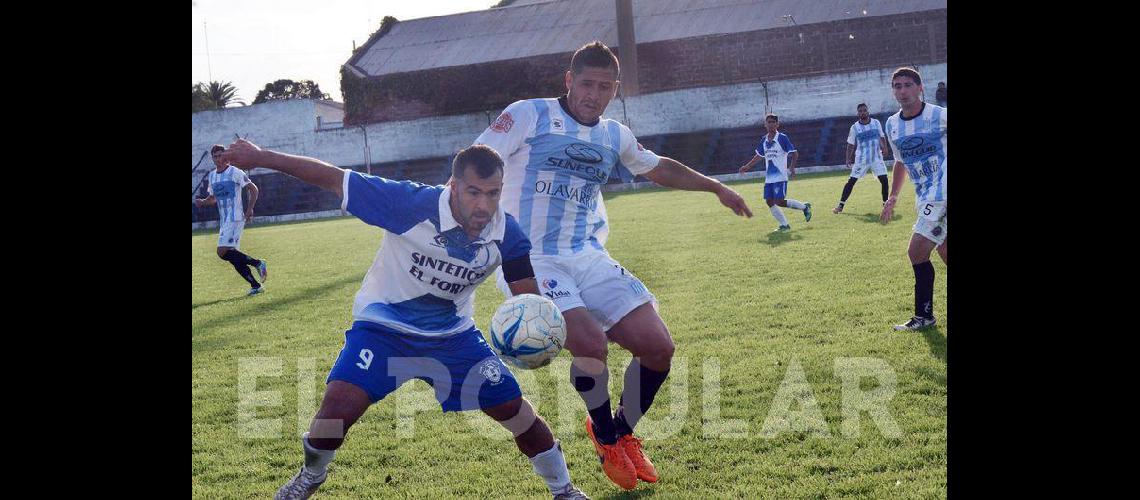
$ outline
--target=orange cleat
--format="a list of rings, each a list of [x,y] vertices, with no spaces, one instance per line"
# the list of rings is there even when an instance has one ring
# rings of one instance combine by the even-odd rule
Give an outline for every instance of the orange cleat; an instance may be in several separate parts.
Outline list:
[[[658,475],[655,467],[645,454],[643,450],[641,440],[631,435],[623,435],[618,440],[618,444],[622,447],[626,454],[634,465],[638,479],[652,483],[658,482]]]
[[[634,464],[626,454],[620,442],[609,445],[600,443],[595,437],[592,420],[587,416],[586,423],[587,433],[594,446],[605,473],[610,480],[625,490],[631,490],[637,486],[638,474]]]

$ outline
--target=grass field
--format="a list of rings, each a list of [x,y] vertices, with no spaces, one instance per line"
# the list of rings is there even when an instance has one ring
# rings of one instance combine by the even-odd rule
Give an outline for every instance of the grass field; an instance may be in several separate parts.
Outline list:
[[[624,493],[605,478],[583,429],[584,407],[568,383],[568,352],[547,368],[517,374],[525,392],[561,440],[574,482],[594,498],[627,497],[945,497],[947,464],[946,267],[935,255],[937,327],[923,333],[895,333],[890,326],[911,316],[913,277],[905,252],[912,226],[914,191],[908,180],[891,224],[878,224],[879,185],[871,175],[858,182],[844,214],[832,215],[845,175],[802,176],[789,184],[790,197],[814,203],[815,218],[806,225],[798,212],[785,209],[794,231],[773,235],[776,223],[763,204],[759,180],[732,184],[751,203],[755,218],[736,218],[708,193],[651,190],[605,195],[612,228],[607,250],[654,291],[677,346],[673,372],[639,429],[662,480]],[[354,295],[379,246],[380,230],[348,218],[247,228],[241,250],[269,262],[267,294],[246,298],[247,285],[215,254],[216,232],[196,232],[192,238],[192,495],[197,498],[267,498],[294,473],[302,459],[298,437],[317,407],[325,377],[342,345]],[[372,408],[352,430],[317,498],[548,497],[547,490],[505,431],[479,413],[441,414],[426,384],[416,380]],[[857,427],[843,408],[860,391],[887,390],[877,418],[889,415],[898,432],[880,427],[868,412],[860,412]],[[483,331],[502,296],[488,279],[477,293],[476,322]],[[617,401],[627,354],[615,345],[611,350],[611,392]],[[885,389],[871,376],[845,385],[849,364],[886,377]]]

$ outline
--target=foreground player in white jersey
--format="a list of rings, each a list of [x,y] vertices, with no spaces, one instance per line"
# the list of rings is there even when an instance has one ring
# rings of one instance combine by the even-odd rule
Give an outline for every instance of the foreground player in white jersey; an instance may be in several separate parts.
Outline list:
[[[369,407],[415,377],[431,383],[444,412],[480,409],[513,433],[517,446],[557,498],[588,498],[572,485],[562,452],[547,425],[523,397],[514,376],[488,346],[472,319],[475,288],[501,264],[513,294],[538,292],[529,258],[530,244],[514,220],[498,206],[502,185],[502,160],[492,149],[480,145],[460,151],[453,161],[451,178],[447,186],[429,186],[407,181],[395,181],[339,168],[315,159],[265,150],[240,139],[223,155],[241,168],[263,167],[277,170],[343,196],[342,208],[367,223],[382,228],[384,241],[355,298],[352,327],[346,333],[345,345],[330,372],[321,405],[302,441],[305,462],[296,475],[277,492],[276,499],[306,499],[325,481],[327,469],[348,430]]]
[[[798,152],[786,134],[779,132],[779,117],[773,113],[768,113],[765,117],[766,135],[762,137],[754,152],[754,157],[737,171],[741,173],[747,172],[758,162],[762,160],[766,161],[766,170],[764,182],[764,198],[771,212],[779,224],[777,231],[788,232],[791,228],[780,207],[786,207],[803,211],[806,222],[812,219],[811,203],[805,203],[794,199],[786,198],[789,180],[794,180],[796,164],[798,160]]]
[[[245,172],[226,163],[219,158],[225,147],[216,143],[211,149],[212,160],[217,169],[208,173],[208,198],[194,199],[195,206],[217,205],[219,213],[219,235],[217,254],[221,259],[231,263],[240,276],[252,285],[248,295],[255,295],[263,291],[262,285],[253,276],[250,270],[250,266],[258,270],[262,283],[267,279],[267,266],[264,260],[255,259],[239,251],[241,236],[245,223],[252,218],[259,191],[257,187]],[[242,190],[248,186],[250,192],[249,205],[243,212]]]
[[[887,154],[888,145],[881,123],[876,119],[870,118],[868,106],[864,103],[859,103],[857,107],[858,120],[850,127],[845,156],[847,167],[852,172],[843,189],[839,204],[833,209],[833,213],[837,214],[842,212],[856,182],[870,170],[876,175],[881,185],[881,194],[884,205],[888,197],[888,184],[887,171],[884,160]]]
[[[572,354],[571,381],[589,409],[585,425],[607,476],[624,489],[633,489],[639,479],[654,483],[659,477],[632,431],[653,400],[670,369],[675,344],[656,309],[656,299],[641,282],[608,254],[603,246],[609,231],[600,191],[618,164],[663,186],[711,192],[737,215],[752,216],[746,202],[734,190],[677,162],[642,148],[626,125],[601,117],[620,85],[618,60],[606,45],[596,41],[578,49],[571,58],[571,69],[564,74],[567,94],[560,98],[520,100],[510,105],[474,142],[493,147],[505,160],[503,208],[515,217],[532,242],[531,259],[542,293],[555,302],[565,316],[568,328],[566,347]],[[607,338],[630,351],[634,356],[625,373],[625,382],[616,415],[611,414],[606,363],[608,353]]]
[[[895,160],[892,191],[882,211],[881,220],[885,223],[891,219],[898,194],[908,172],[915,186],[917,218],[908,251],[915,278],[914,316],[904,324],[895,326],[895,331],[914,330],[935,325],[933,294],[935,271],[930,259],[930,252],[936,248],[943,262],[947,264],[947,166],[946,109],[923,101],[921,76],[915,69],[903,67],[892,74],[892,88],[894,96],[901,106],[901,110],[887,119],[885,129]]]

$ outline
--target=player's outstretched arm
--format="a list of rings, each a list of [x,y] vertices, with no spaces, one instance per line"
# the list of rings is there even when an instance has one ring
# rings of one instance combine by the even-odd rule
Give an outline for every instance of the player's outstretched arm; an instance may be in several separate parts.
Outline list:
[[[890,220],[893,214],[893,209],[897,201],[897,197],[901,189],[902,184],[906,177],[906,167],[902,162],[896,160],[894,164],[892,174],[891,191],[890,195],[884,205],[881,215],[881,222],[885,224]]]
[[[752,159],[738,170],[739,173],[744,173],[750,170],[757,162],[763,158],[759,155],[754,155]]]
[[[194,199],[195,206],[199,207],[208,206],[212,206],[216,204],[216,199],[214,195],[210,195],[205,198]]]
[[[342,186],[345,170],[314,158],[286,154],[270,150],[265,150],[246,140],[240,138],[220,154],[222,160],[246,170],[258,167],[276,170],[297,178],[305,182],[333,192],[343,197]]]
[[[734,190],[716,180],[703,175],[677,161],[667,157],[661,157],[657,166],[643,175],[659,185],[679,189],[697,191],[707,191],[716,194],[721,203],[732,210],[737,215],[752,217],[752,212],[742,197]]]

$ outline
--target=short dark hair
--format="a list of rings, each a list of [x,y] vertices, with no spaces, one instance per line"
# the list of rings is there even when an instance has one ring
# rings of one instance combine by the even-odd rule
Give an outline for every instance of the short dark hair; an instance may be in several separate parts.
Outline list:
[[[581,73],[586,66],[601,68],[613,68],[616,75],[620,75],[620,65],[618,59],[611,50],[610,48],[600,41],[596,40],[581,47],[575,51],[571,59],[571,72],[576,75]]]
[[[225,150],[224,146],[220,144],[216,144],[212,146],[210,151],[211,155],[213,155],[217,154],[217,153]]]
[[[861,107],[868,107],[866,103],[860,103],[857,105],[857,109]]]
[[[468,166],[473,166],[478,177],[484,179],[492,176],[503,169],[503,161],[498,153],[490,147],[482,144],[477,144],[461,150],[455,156],[452,163],[452,176],[457,179],[463,177]]]
[[[774,119],[779,122],[779,117],[774,113],[768,112],[765,116],[765,123],[770,118]]]
[[[913,68],[907,67],[900,67],[893,72],[891,78],[892,82],[897,78],[901,76],[909,77],[913,80],[916,85],[922,85],[921,77],[917,70]]]

